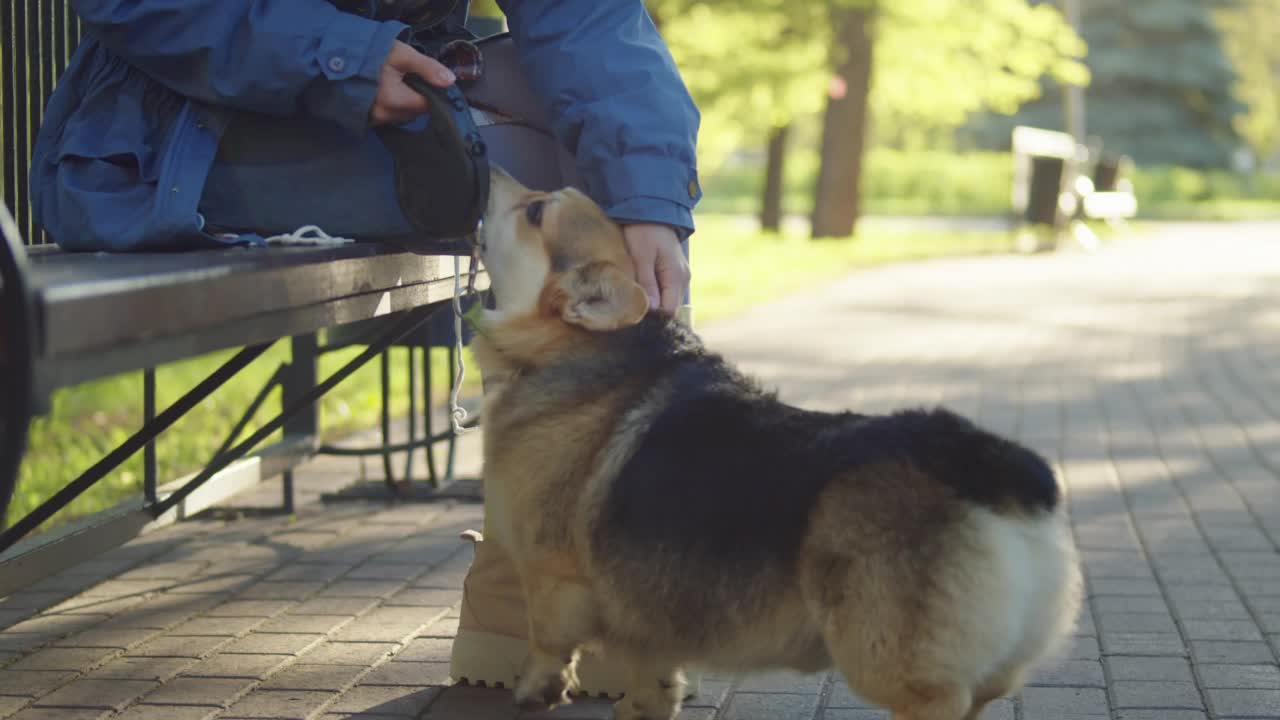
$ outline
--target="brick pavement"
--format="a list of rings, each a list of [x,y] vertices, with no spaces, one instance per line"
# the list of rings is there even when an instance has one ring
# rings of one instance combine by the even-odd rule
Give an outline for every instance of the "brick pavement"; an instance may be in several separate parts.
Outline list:
[[[1101,252],[938,261],[868,271],[702,329],[706,338],[795,402],[812,407],[884,410],[902,405],[943,402],[1042,450],[1062,471],[1088,581],[1089,601],[1067,658],[1037,675],[1019,698],[1000,701],[987,712],[987,720],[1183,720],[1280,718],[1280,224],[1172,225]],[[519,716],[504,691],[449,686],[447,661],[469,551],[457,532],[480,524],[480,507],[463,502],[401,507],[319,506],[316,494],[349,481],[359,468],[327,458],[298,477],[304,500],[297,518],[201,519],[162,529],[0,602],[0,717],[15,720],[273,718],[515,720]],[[691,720],[869,720],[886,716],[861,704],[836,677],[775,674],[710,677],[682,717]],[[547,716],[569,719],[609,718],[607,705],[585,703]],[[272,485],[233,504],[269,503]]]

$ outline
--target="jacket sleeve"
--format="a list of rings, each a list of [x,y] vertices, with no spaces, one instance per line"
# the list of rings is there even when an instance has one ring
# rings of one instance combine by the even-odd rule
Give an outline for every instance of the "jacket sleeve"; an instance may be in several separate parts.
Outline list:
[[[402,23],[375,21],[342,12],[325,0],[71,0],[90,36],[133,66],[179,94],[216,105],[280,116],[303,113],[332,120],[355,133],[367,127],[369,110],[375,96],[380,69],[395,40],[407,29]]]
[[[520,53],[521,65],[534,91],[542,100],[558,137],[573,154],[589,194],[618,222],[656,222],[672,225],[686,235],[693,230],[692,209],[701,197],[696,171],[695,145],[700,117],[671,56],[641,0],[603,0],[568,2],[561,0],[499,0]]]

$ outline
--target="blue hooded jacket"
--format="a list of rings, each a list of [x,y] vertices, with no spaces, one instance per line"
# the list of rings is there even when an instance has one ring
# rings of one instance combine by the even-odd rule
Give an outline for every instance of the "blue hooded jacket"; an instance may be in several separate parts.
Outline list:
[[[220,242],[203,230],[197,208],[221,135],[234,111],[325,118],[352,133],[366,133],[379,71],[394,42],[409,30],[399,22],[372,20],[339,11],[326,0],[70,0],[84,24],[85,35],[49,102],[34,150],[30,181],[36,219],[61,247],[72,250],[136,250],[205,246]],[[640,0],[509,0],[501,3],[531,86],[544,102],[557,136],[574,155],[588,192],[617,221],[665,223],[691,232],[691,210],[702,194],[696,178],[695,145],[699,116],[669,53]]]

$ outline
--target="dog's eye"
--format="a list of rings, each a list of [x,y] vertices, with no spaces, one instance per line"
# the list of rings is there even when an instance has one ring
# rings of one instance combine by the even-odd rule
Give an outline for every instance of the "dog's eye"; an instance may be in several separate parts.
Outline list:
[[[540,227],[542,220],[544,205],[544,201],[537,200],[530,203],[526,209],[526,218],[531,225],[535,227]]]

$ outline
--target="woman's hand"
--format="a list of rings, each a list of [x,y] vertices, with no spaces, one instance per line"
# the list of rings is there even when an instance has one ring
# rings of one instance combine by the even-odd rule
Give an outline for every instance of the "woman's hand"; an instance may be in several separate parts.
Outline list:
[[[369,114],[371,125],[398,124],[406,122],[426,112],[428,108],[426,99],[404,83],[404,75],[417,74],[432,85],[443,88],[452,84],[456,79],[452,71],[434,59],[417,51],[404,42],[396,41],[381,69],[377,93]]]
[[[690,283],[690,268],[675,230],[667,225],[642,223],[623,226],[623,231],[627,249],[635,265],[637,281],[645,291],[651,308],[673,315],[684,302]]]

